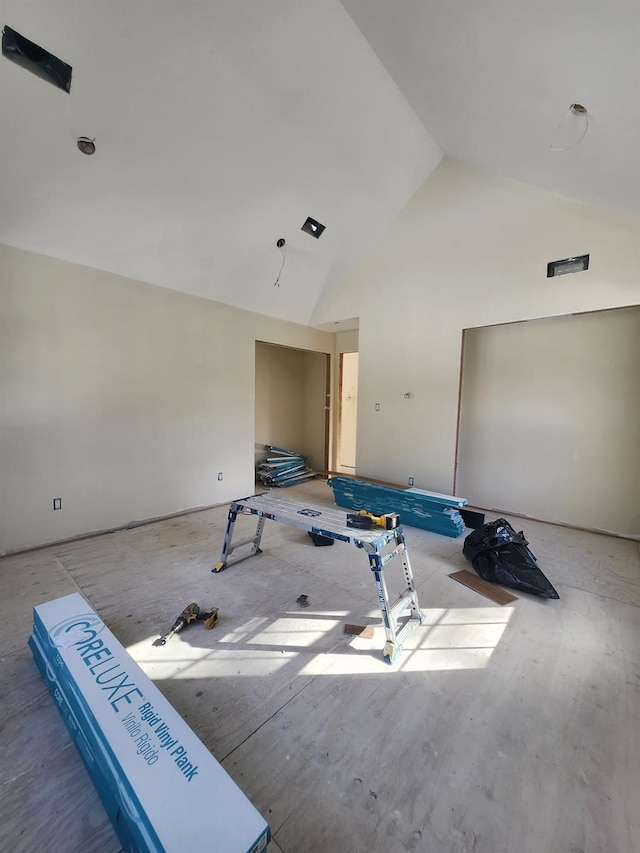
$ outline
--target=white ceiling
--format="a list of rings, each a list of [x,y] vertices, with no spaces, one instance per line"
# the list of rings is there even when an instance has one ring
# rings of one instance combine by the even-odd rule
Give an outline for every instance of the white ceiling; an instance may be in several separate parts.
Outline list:
[[[635,42],[640,31],[639,2],[439,0],[179,0],[0,0],[0,20],[74,66],[69,96],[0,57],[0,241],[9,244],[291,320],[308,323],[323,287],[337,283],[389,224],[439,161],[442,152],[503,174],[592,203],[640,216],[640,174],[635,163],[640,121],[636,92],[640,61]],[[573,101],[587,105],[592,123],[584,140],[568,152],[549,151],[554,132]],[[299,230],[309,214],[327,226],[319,241]],[[74,145],[80,134],[96,138],[97,154],[86,158]],[[284,236],[288,250],[279,288],[273,286],[282,258],[274,243]],[[572,119],[564,125],[556,144],[571,142]]]
[[[640,110],[638,106],[638,82],[640,78],[640,3],[615,0],[398,0],[393,2],[344,0],[344,5],[444,154],[560,194],[640,218],[640,170],[637,163],[640,140]],[[582,142],[566,151],[551,151],[574,144],[584,128],[583,120],[572,115],[555,134],[573,102],[583,104],[589,111],[589,129]]]
[[[286,319],[307,323],[323,286],[343,275],[382,231],[440,159],[441,154],[339,2],[240,0],[197,2],[190,0],[0,0],[0,20],[74,66],[70,95],[0,57],[0,241]],[[299,230],[308,215],[327,226],[319,241]],[[97,138],[94,157],[82,155],[74,143],[79,134]],[[279,287],[274,286],[282,258],[275,241],[285,237],[289,249]]]

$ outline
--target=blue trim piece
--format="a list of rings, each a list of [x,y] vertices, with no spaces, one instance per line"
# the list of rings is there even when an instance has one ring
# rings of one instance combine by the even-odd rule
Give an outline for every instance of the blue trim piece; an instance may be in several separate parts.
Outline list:
[[[299,453],[275,446],[267,445],[266,449],[272,452],[277,453],[284,454],[285,456],[298,457],[305,459],[306,457]]]
[[[287,461],[277,465],[270,465],[260,464],[258,467],[258,472],[262,473],[266,476],[276,476],[291,470],[304,469],[306,466],[304,460],[296,460],[292,461]]]
[[[389,512],[399,512],[402,523],[454,538],[462,535],[465,530],[464,522],[457,508],[443,502],[447,496],[437,496],[436,501],[429,496],[341,477],[336,477],[328,479],[328,485],[333,488],[335,504],[351,509],[364,509],[379,516]]]

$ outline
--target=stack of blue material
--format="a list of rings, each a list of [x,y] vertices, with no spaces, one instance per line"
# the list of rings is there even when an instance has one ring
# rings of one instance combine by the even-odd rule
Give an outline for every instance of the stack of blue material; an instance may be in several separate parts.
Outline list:
[[[77,593],[34,607],[34,627],[29,642],[33,657],[79,750],[125,853],[164,853],[182,850],[196,829],[207,840],[206,847],[231,853],[257,853],[266,849],[270,836],[269,826],[199,739],[127,653],[82,596]]]
[[[298,453],[274,446],[266,446],[266,450],[272,454],[261,462],[257,469],[257,476],[265,485],[283,487],[294,485],[316,477],[315,472],[307,466],[306,457]]]
[[[458,508],[469,504],[466,499],[441,494],[418,489],[399,489],[339,476],[328,479],[328,485],[333,488],[335,501],[337,505],[356,510],[364,509],[376,515],[380,515],[390,512],[399,512],[402,524],[413,526],[454,538],[459,536],[465,531],[465,525]]]

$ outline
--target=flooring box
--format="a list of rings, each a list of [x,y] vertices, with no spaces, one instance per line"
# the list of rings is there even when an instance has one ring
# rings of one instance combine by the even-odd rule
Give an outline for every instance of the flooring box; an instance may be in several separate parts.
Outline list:
[[[122,786],[118,789],[114,764],[103,744],[93,738],[88,721],[82,717],[82,713],[72,707],[70,696],[56,676],[53,666],[48,662],[46,653],[35,633],[28,640],[34,659],[48,688],[88,770],[108,816],[111,821],[123,847],[126,852],[160,849],[160,843],[154,832],[139,818],[139,811],[130,794]]]
[[[195,827],[199,837],[211,839],[211,849],[234,853],[256,853],[266,849],[270,836],[269,826],[248,799],[80,595],[74,594],[34,607],[34,630],[29,642],[35,660],[88,769],[124,849],[133,853],[159,852],[180,850]]]

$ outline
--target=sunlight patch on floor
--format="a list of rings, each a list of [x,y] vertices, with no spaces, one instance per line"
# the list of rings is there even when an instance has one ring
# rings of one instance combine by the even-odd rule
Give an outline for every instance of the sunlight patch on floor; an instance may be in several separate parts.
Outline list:
[[[314,618],[313,614],[309,614],[309,618],[302,618],[294,616],[278,618],[252,637],[250,641],[252,644],[287,647],[294,646],[310,647],[322,640],[328,630],[340,624],[341,619]]]
[[[381,627],[375,628],[373,641],[357,637],[352,640],[348,654],[337,652],[318,656],[306,664],[301,672],[307,676],[321,672],[334,675],[402,671],[406,672],[480,669],[486,667],[505,630],[515,608],[456,608],[423,610],[427,624],[417,628],[409,638],[398,660],[391,667],[381,657],[386,635]]]
[[[165,676],[175,680],[194,679],[257,677],[265,677],[270,676],[283,667],[289,664],[299,655],[299,651],[289,651],[285,649],[271,650],[243,650],[228,649],[212,652],[196,661],[189,662],[184,668],[180,668],[171,675]],[[163,677],[154,666],[152,677],[158,679]]]
[[[176,635],[163,647],[154,646],[152,637],[131,645],[126,649],[152,680],[269,676],[302,655],[296,674],[307,676],[323,673],[332,675],[384,673],[396,671],[411,672],[430,672],[479,669],[486,667],[514,612],[514,607],[423,609],[426,623],[411,634],[398,660],[391,667],[383,660],[385,633],[378,621],[374,628],[374,639],[355,637],[330,650],[319,648],[328,631],[337,627],[349,615],[339,611],[287,613],[274,619],[254,617],[241,627],[216,635],[215,643],[205,647],[194,645],[195,636]],[[371,611],[370,621],[376,618]]]

